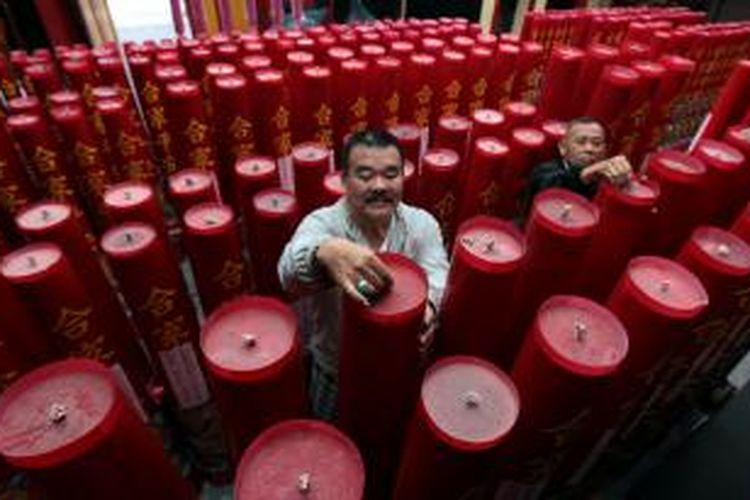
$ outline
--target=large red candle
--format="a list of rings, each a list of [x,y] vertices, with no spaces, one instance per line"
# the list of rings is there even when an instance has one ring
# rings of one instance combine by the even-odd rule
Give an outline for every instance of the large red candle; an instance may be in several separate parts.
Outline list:
[[[368,74],[368,63],[360,59],[349,59],[342,62],[339,70],[333,76],[333,94],[332,105],[334,113],[333,119],[335,128],[334,143],[337,150],[341,148],[344,138],[348,134],[367,128],[369,117],[369,108],[370,104],[368,100],[366,78]]]
[[[553,49],[545,70],[540,105],[541,110],[545,117],[562,120],[568,120],[575,117],[574,102],[571,98],[570,93],[578,80],[580,72],[584,62],[584,51],[571,46],[559,45]]]
[[[261,434],[244,453],[237,469],[234,489],[237,500],[252,500],[260,498],[279,498],[314,495],[337,500],[360,500],[364,499],[365,473],[362,458],[356,447],[348,437],[334,427],[323,422],[310,420],[288,420],[272,426]]]
[[[260,69],[272,68],[272,61],[267,55],[259,54],[255,54],[243,58],[239,68],[248,79],[252,79],[255,72]]]
[[[512,378],[520,395],[522,416],[508,444],[511,449],[506,464],[505,474],[507,479],[501,483],[497,493],[503,495],[520,486],[531,490],[543,487],[550,474],[582,430],[590,416],[591,407],[607,392],[608,383],[620,371],[631,348],[627,330],[618,316],[593,301],[569,295],[554,295],[541,305],[526,336],[512,372]]]
[[[746,90],[750,84],[750,60],[744,59],[735,63],[731,74],[714,101],[713,105],[707,118],[707,122],[700,134],[700,138],[713,138],[718,139],[722,137],[727,127],[739,122],[743,115],[750,105],[750,98]]]
[[[622,187],[617,187],[608,182],[603,182],[598,191],[595,202],[599,206],[601,213],[599,225],[593,238],[586,256],[578,292],[595,300],[601,301],[606,298],[630,259],[640,248],[643,240],[649,236],[654,219],[659,197],[659,186],[656,182],[646,179],[634,178]]]
[[[633,156],[639,138],[645,128],[649,113],[660,84],[666,74],[666,70],[663,65],[649,61],[635,61],[630,65],[639,75],[638,82],[632,94],[627,107],[626,116],[621,122],[618,130],[612,132],[617,141],[612,149],[629,158]]]
[[[277,271],[277,264],[285,246],[291,237],[299,217],[299,209],[294,195],[288,191],[277,188],[270,188],[259,192],[252,198],[253,210],[252,225],[248,229],[250,255],[253,273],[253,282],[258,293],[279,295],[283,294]]]
[[[436,67],[436,57],[428,54],[415,54],[410,57],[404,71],[403,90],[403,98],[400,109],[400,114],[402,121],[415,123],[421,127],[427,127],[430,122],[435,94],[434,82]]]
[[[499,213],[500,205],[501,184],[509,152],[509,148],[506,143],[493,137],[484,136],[476,139],[473,144],[463,187],[460,198],[458,213],[458,223],[462,222],[468,218],[478,214],[494,215]]]
[[[468,53],[468,77],[466,80],[466,87],[463,102],[461,108],[461,113],[470,115],[477,110],[483,108],[487,105],[487,91],[490,84],[489,79],[492,66],[494,53],[492,49],[481,46],[475,46],[470,49]]]
[[[240,158],[254,154],[256,149],[255,138],[252,122],[252,111],[248,81],[244,76],[237,74],[227,76],[217,77],[214,82],[212,97],[213,121],[215,130],[216,146],[219,159],[219,176],[223,190],[227,193],[232,193],[232,172],[235,162]]]
[[[37,96],[31,95],[26,96],[20,96],[9,100],[7,105],[9,114],[20,114],[25,113],[37,115],[43,114],[44,108],[41,100]]]
[[[442,39],[430,37],[424,37],[421,41],[421,48],[422,52],[432,55],[436,57],[440,55],[445,48],[445,43]]]
[[[388,128],[389,132],[396,137],[401,148],[405,160],[409,160],[414,165],[419,165],[419,159],[421,154],[422,142],[422,130],[416,123],[401,123]]]
[[[506,128],[508,130],[512,130],[518,127],[528,127],[536,124],[538,117],[538,108],[534,105],[526,102],[518,101],[507,102],[502,108],[502,111],[507,121]]]
[[[605,124],[609,130],[617,130],[621,123],[628,104],[640,78],[639,74],[634,70],[624,66],[610,65],[605,67],[594,89],[585,114],[594,118]]]
[[[371,124],[376,127],[395,126],[398,122],[401,115],[401,100],[406,97],[403,94],[403,69],[408,60],[391,57],[381,57],[372,62],[374,79],[371,84],[371,93],[375,95],[371,107]]]
[[[292,141],[290,127],[290,121],[289,100],[287,92],[284,86],[284,74],[280,71],[274,69],[256,70],[251,88],[254,93],[257,105],[257,111],[254,116],[254,129],[257,133],[256,142],[259,153],[276,157],[287,156],[292,149]]]
[[[298,137],[294,134],[297,142],[308,140],[316,141],[329,148],[333,148],[333,118],[331,106],[331,72],[327,67],[319,66],[311,66],[302,71],[302,88],[298,89],[302,96],[300,115],[303,120]]]
[[[251,225],[253,214],[253,196],[262,190],[279,186],[279,172],[275,161],[272,157],[250,156],[237,161],[234,167],[234,184],[235,188],[234,195],[235,204],[242,214],[246,224]]]
[[[446,289],[440,311],[441,322],[438,337],[438,350],[441,355],[454,354],[478,355],[510,370],[508,351],[518,348],[505,342],[513,337],[508,330],[512,316],[512,305],[516,282],[525,253],[524,238],[510,222],[486,216],[477,216],[466,221],[460,226],[454,247],[451,267],[447,280]]]
[[[301,217],[324,204],[322,185],[326,174],[331,171],[331,151],[321,144],[312,142],[296,145],[292,151],[292,160],[294,175],[294,190],[299,206]]]
[[[81,93],[74,90],[63,90],[50,94],[48,101],[50,108],[60,106],[72,105],[75,106],[83,106],[84,104]]]
[[[218,202],[219,200],[217,189],[212,173],[196,168],[180,170],[169,177],[167,182],[168,186],[169,198],[176,210],[180,219],[193,206],[201,203],[210,202]]]
[[[152,359],[161,373],[178,408],[189,409],[202,405],[210,400],[210,393],[198,357],[198,328],[192,306],[186,293],[177,263],[155,231],[151,226],[138,222],[128,222],[112,228],[103,235],[101,245],[113,270],[123,295],[133,314],[133,319],[142,334]]]
[[[130,106],[121,98],[111,98],[96,103],[96,109],[103,122],[109,142],[110,149],[123,177],[129,179],[147,182],[154,182],[157,177],[156,167],[141,125],[132,114]]]
[[[164,241],[168,241],[168,234],[164,217],[164,213],[161,207],[155,191],[150,185],[136,181],[127,181],[107,187],[104,196],[104,204],[109,218],[113,224],[119,224],[131,221],[136,221],[152,225]]]
[[[564,137],[567,131],[567,123],[555,120],[545,120],[539,127],[544,134],[546,138],[545,150],[539,160],[542,161],[548,161],[557,158],[559,155],[559,143]]]
[[[513,83],[512,98],[534,104],[538,102],[543,72],[543,64],[544,50],[541,44],[534,42],[523,42],[520,46],[520,51],[518,54],[515,77]]]
[[[51,499],[71,498],[90,499],[100,498],[127,499],[137,498],[148,499],[173,498],[183,500],[196,498],[188,482],[183,479],[164,451],[160,440],[137,416],[127,403],[112,374],[103,365],[90,360],[76,358],[54,363],[30,372],[7,389],[0,398],[0,453],[12,466],[25,470]]]
[[[514,384],[507,375],[490,363],[477,357],[455,356],[439,360],[426,373],[406,441],[393,498],[415,500],[459,498],[480,480],[490,462],[490,454],[511,434],[520,412],[520,400]]]
[[[14,214],[36,197],[36,189],[32,183],[29,173],[19,158],[15,143],[9,134],[5,123],[0,123],[0,155],[3,159],[0,182],[0,207],[8,214]]]
[[[733,220],[736,214],[747,200],[750,176],[747,171],[750,167],[747,163],[747,159],[738,149],[723,142],[710,139],[703,139],[698,142],[693,150],[692,155],[701,160],[706,167],[706,174],[701,185],[702,195],[702,201],[705,206],[703,215],[706,221],[719,224],[726,224]]]
[[[517,63],[520,52],[519,46],[505,43],[499,43],[497,47],[497,51],[492,69],[486,102],[489,108],[495,109],[499,109],[512,99],[513,92],[517,69]]]
[[[469,147],[471,148],[473,143],[478,139],[482,137],[493,137],[499,139],[505,138],[507,130],[507,122],[504,114],[494,109],[486,108],[474,110],[471,116],[472,123],[471,130],[471,142]]]
[[[213,381],[222,418],[229,437],[232,456],[236,462],[245,448],[262,431],[281,420],[305,416],[306,395],[301,354],[302,349],[296,316],[291,307],[276,299],[266,297],[245,295],[224,304],[211,314],[201,331],[201,347]]]
[[[25,67],[23,71],[24,75],[31,86],[30,90],[43,101],[46,101],[47,96],[52,93],[62,89],[62,83],[57,73],[54,65],[50,63],[36,63]]]
[[[540,304],[551,295],[562,293],[570,293],[573,289],[576,277],[582,268],[584,258],[599,220],[599,211],[596,206],[578,194],[559,188],[550,188],[539,193],[535,198],[526,228],[527,260],[518,282],[514,302],[515,313],[513,333],[516,337],[507,341],[510,347],[515,342],[515,349],[509,349],[505,363],[512,363],[513,357],[521,343],[521,336],[526,330]]]
[[[436,148],[428,150],[423,156],[421,166],[419,205],[427,209],[439,222],[443,235],[444,241],[451,242],[455,230],[457,203],[457,196],[458,182],[461,170],[461,160],[458,154],[454,150]]]
[[[234,213],[229,206],[214,202],[193,205],[183,216],[185,246],[195,278],[204,314],[208,315],[222,303],[247,291],[249,287],[246,268],[242,254],[242,247]]]
[[[432,147],[450,149],[457,152],[462,161],[467,155],[467,144],[472,124],[470,120],[462,116],[445,116],[438,119],[436,129],[433,133],[434,140]]]
[[[504,217],[515,217],[518,213],[518,203],[527,183],[530,173],[542,158],[545,150],[546,138],[542,132],[534,128],[521,127],[512,130],[508,142],[509,149],[507,165],[504,170],[500,185],[500,215]]]
[[[174,147],[173,151],[177,165],[177,169],[192,167],[215,171],[217,167],[210,126],[207,120],[201,88],[199,82],[186,80],[167,84],[166,89],[166,104],[168,124]]]
[[[572,88],[571,99],[571,111],[573,116],[582,115],[587,108],[596,85],[605,67],[616,62],[620,51],[617,48],[606,45],[596,43],[592,43],[587,47],[582,65],[581,66],[578,78],[575,84]]]
[[[374,494],[387,492],[400,445],[404,427],[418,389],[419,377],[419,347],[418,336],[422,326],[427,299],[427,283],[424,271],[414,262],[399,254],[382,254],[381,258],[390,271],[393,283],[389,292],[373,305],[368,307],[344,298],[339,365],[338,421],[342,429],[350,434],[363,450],[367,450],[367,464],[371,479],[369,486]],[[388,359],[389,370],[383,370],[381,364],[383,359]]]
[[[460,114],[463,95],[465,91],[464,85],[464,81],[466,54],[450,49],[445,49],[438,58],[438,63],[436,71],[436,85],[434,97],[433,116],[431,123],[436,123],[438,118],[445,116],[452,116]]]

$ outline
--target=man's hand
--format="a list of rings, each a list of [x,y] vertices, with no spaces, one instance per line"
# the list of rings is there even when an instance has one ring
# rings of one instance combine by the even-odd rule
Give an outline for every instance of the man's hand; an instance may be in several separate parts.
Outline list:
[[[326,268],[331,278],[351,297],[365,305],[370,305],[369,297],[376,296],[389,288],[392,284],[392,278],[387,267],[370,248],[342,238],[331,238],[318,247],[316,255],[318,262]]]
[[[581,171],[580,177],[583,182],[590,183],[598,179],[605,179],[615,185],[620,186],[627,184],[632,174],[632,168],[625,156],[620,155],[615,157],[596,163],[585,168]]]

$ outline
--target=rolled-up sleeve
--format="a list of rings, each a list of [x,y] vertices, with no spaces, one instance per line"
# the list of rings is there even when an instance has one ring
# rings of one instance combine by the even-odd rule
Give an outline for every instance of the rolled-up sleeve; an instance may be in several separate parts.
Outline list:
[[[429,289],[428,296],[434,306],[439,307],[441,302],[446,283],[449,265],[439,224],[430,214],[424,212],[419,221],[419,227],[416,232],[417,252],[414,260],[422,266],[427,275]]]
[[[288,292],[298,294],[319,290],[329,284],[325,273],[316,262],[315,253],[321,244],[335,235],[325,208],[312,213],[305,217],[284,249],[278,263],[277,270],[282,287]]]

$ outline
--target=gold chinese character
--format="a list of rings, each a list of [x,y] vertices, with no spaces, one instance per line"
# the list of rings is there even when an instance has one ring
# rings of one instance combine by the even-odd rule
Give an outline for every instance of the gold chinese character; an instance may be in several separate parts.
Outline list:
[[[5,95],[8,100],[16,96],[16,87],[11,81],[7,79],[2,79],[2,88]]]
[[[186,326],[186,322],[183,314],[163,321],[160,326],[153,330],[152,335],[157,347],[157,351],[164,351],[172,349],[188,341],[189,337]]]
[[[437,203],[435,204],[434,208],[443,229],[444,231],[452,217],[455,210],[456,202],[454,195],[452,193],[448,193]]]
[[[350,106],[350,111],[353,116],[358,119],[364,118],[367,114],[368,106],[368,101],[363,97],[361,96],[357,98],[354,104]]]
[[[291,151],[292,147],[292,141],[290,132],[283,132],[277,136],[276,143],[276,148],[278,156],[285,156]]]
[[[278,131],[283,131],[289,128],[289,111],[283,106],[279,106],[272,120],[274,123]]]
[[[174,309],[175,303],[176,290],[172,289],[165,289],[157,287],[154,287],[150,292],[149,296],[145,304],[139,308],[146,311],[156,318],[162,317],[170,312]]]
[[[165,131],[157,135],[156,141],[158,145],[161,149],[166,155],[170,151],[171,141],[171,135]]]
[[[218,282],[223,288],[229,290],[236,289],[242,286],[244,265],[240,262],[230,260],[226,260],[220,273],[214,277],[214,281]]]
[[[185,131],[185,134],[188,138],[191,144],[196,145],[205,143],[208,129],[207,125],[192,117]]]
[[[64,307],[60,311],[57,320],[53,329],[53,333],[61,335],[67,339],[73,341],[77,341],[88,335],[89,330],[90,316],[92,311],[91,307],[77,310]]]
[[[332,130],[328,128],[320,129],[315,133],[315,140],[329,148],[333,146]]]
[[[164,109],[162,106],[152,107],[148,112],[149,124],[154,131],[160,131],[164,129],[166,125],[166,121]]]
[[[235,158],[240,158],[244,156],[249,156],[255,153],[255,145],[252,143],[238,143],[232,146],[232,152]]]
[[[240,116],[236,116],[228,129],[232,138],[238,141],[252,140],[253,136],[253,131],[251,123],[244,119]]]
[[[414,120],[420,127],[424,127],[428,125],[430,112],[429,108],[417,108],[414,113]]]
[[[100,114],[94,113],[92,119],[93,126],[97,134],[101,137],[106,137],[106,129],[102,118]]]
[[[38,145],[33,156],[33,161],[41,173],[47,174],[58,170],[58,166],[56,160],[56,153]]]
[[[77,142],[74,148],[74,154],[77,160],[81,167],[90,167],[97,163],[97,150],[95,147],[89,146],[80,142]]]
[[[500,191],[495,181],[492,181],[487,187],[487,188],[482,191],[479,196],[481,203],[481,207],[482,213],[487,214],[492,214],[497,204],[500,195]]]
[[[433,94],[432,90],[429,86],[425,84],[420,89],[415,95],[418,103],[423,106],[429,104]]]
[[[110,349],[105,349],[105,339],[103,335],[99,335],[89,340],[80,343],[74,350],[75,355],[97,360],[107,363],[114,359],[115,353]]]
[[[481,98],[485,95],[488,84],[485,78],[480,78],[474,85],[472,88],[474,94],[477,98]]]
[[[144,99],[147,104],[151,105],[155,103],[159,100],[160,94],[159,87],[155,85],[152,81],[147,81],[143,87],[143,91]]]
[[[319,126],[323,126],[330,125],[331,121],[332,113],[331,109],[327,104],[322,104],[314,115],[316,119],[316,121]]]
[[[441,109],[442,111],[442,115],[440,116],[453,116],[457,114],[458,110],[458,103],[454,102],[450,102],[444,104]]]
[[[138,152],[139,148],[144,145],[142,138],[122,132],[118,140],[118,145],[123,156],[124,157],[129,158],[135,156]]]
[[[394,92],[385,102],[385,107],[388,115],[392,116],[398,114],[399,109],[400,105],[400,96],[398,92]]]
[[[449,85],[445,87],[444,92],[447,99],[453,100],[457,100],[461,91],[462,86],[460,82],[454,79]]]
[[[21,208],[29,202],[29,200],[18,197],[19,186],[15,185],[5,185],[0,188],[0,205],[9,213],[16,213],[17,210]]]
[[[89,170],[86,176],[86,182],[88,193],[94,197],[93,199],[99,199],[103,194],[107,187],[108,182],[107,173],[101,169]]]
[[[63,201],[73,198],[73,191],[69,186],[67,178],[63,175],[55,175],[47,178],[47,188],[49,197],[54,200]]]
[[[188,155],[192,166],[201,169],[208,169],[213,168],[214,164],[212,148],[206,146],[204,147],[198,147],[191,150]]]

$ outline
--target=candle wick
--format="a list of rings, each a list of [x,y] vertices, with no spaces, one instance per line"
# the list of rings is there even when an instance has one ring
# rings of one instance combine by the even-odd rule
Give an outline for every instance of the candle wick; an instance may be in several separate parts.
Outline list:
[[[662,293],[666,293],[670,289],[671,285],[670,281],[668,280],[664,280],[660,282],[659,288]]]
[[[562,220],[566,220],[570,217],[573,207],[571,204],[567,203],[563,205],[560,217]]]
[[[67,409],[64,405],[57,403],[53,403],[50,407],[48,413],[48,417],[50,421],[54,424],[60,424],[66,419],[67,415]]]
[[[304,494],[308,493],[311,489],[311,474],[306,472],[299,475],[297,487],[299,492]]]
[[[468,391],[464,396],[464,403],[467,409],[474,409],[479,407],[481,402],[481,396],[477,392],[473,391]]]
[[[43,220],[45,221],[49,220],[50,216],[50,214],[48,210],[44,209],[41,212],[42,221]]]
[[[245,348],[252,348],[256,346],[257,344],[257,338],[256,336],[251,334],[246,333],[241,335],[241,337],[242,343]]]
[[[134,240],[133,236],[130,232],[126,232],[125,234],[124,232],[124,239],[126,243],[132,243]]]
[[[192,177],[187,177],[186,176],[185,181],[186,186],[191,187],[195,184],[195,183]]]
[[[574,329],[576,341],[581,342],[585,340],[587,333],[587,327],[583,322],[579,321],[574,321]]]
[[[279,202],[277,198],[272,198],[271,201],[271,203],[274,208],[278,208],[279,204]]]
[[[494,252],[495,248],[494,249],[495,244],[495,240],[491,240],[487,242],[485,246],[485,253],[487,253]]]
[[[731,251],[730,247],[728,245],[724,244],[720,244],[717,248],[717,254],[721,257],[727,257],[730,255]]]
[[[253,163],[251,167],[251,170],[254,172],[258,172],[259,168],[259,165],[257,163]]]
[[[29,267],[33,267],[32,268],[37,266],[37,263],[35,257],[31,256],[28,256],[27,259],[27,263]]]
[[[209,226],[212,226],[217,224],[217,222],[212,218],[205,218],[204,221],[205,224]]]
[[[132,195],[130,191],[125,191],[123,194],[124,199],[129,201],[132,200]]]

